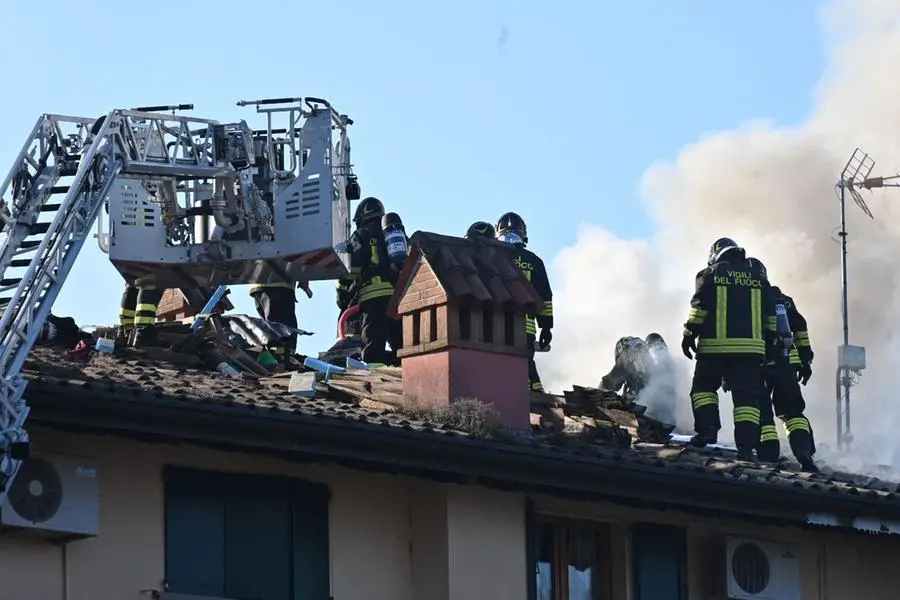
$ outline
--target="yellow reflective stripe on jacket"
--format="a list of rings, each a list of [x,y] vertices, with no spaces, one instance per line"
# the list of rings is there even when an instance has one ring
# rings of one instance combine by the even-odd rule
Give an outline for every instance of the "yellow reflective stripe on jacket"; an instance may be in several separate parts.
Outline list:
[[[765,354],[765,341],[763,340],[762,293],[759,289],[750,289],[751,329],[751,338],[735,338],[727,336],[728,306],[728,286],[716,286],[716,317],[715,338],[700,338],[697,347],[697,352],[707,354]]]
[[[789,355],[789,363],[795,365],[800,365],[801,363],[798,350],[795,348],[790,350]]]
[[[708,311],[704,309],[692,307],[689,311],[688,319],[687,320],[687,324],[696,325],[702,325],[705,321],[708,315]]]
[[[807,331],[798,331],[794,333],[794,341],[798,347],[810,347],[809,335]]]
[[[728,288],[724,286],[716,286],[716,331],[715,338],[720,340],[727,338],[727,310]]]
[[[525,319],[525,326],[527,335],[536,335],[537,328],[536,327],[536,323],[534,317],[526,314]]]
[[[380,276],[375,276],[361,287],[359,295],[359,302],[363,302],[374,299],[393,295],[394,288],[392,283],[384,281]]]
[[[754,288],[750,290],[751,318],[751,338],[763,340],[762,296],[762,290]]]
[[[252,293],[266,289],[275,289],[273,288],[287,289],[291,290],[294,289],[294,284],[285,282],[278,282],[276,283],[254,284],[250,285],[250,293]]]
[[[713,354],[727,354],[731,353],[740,354],[765,354],[765,342],[762,340],[757,340],[750,338],[734,338],[718,339],[700,338],[697,347],[698,353]]]
[[[553,305],[552,301],[545,301],[542,310],[538,314],[545,317],[553,317]]]

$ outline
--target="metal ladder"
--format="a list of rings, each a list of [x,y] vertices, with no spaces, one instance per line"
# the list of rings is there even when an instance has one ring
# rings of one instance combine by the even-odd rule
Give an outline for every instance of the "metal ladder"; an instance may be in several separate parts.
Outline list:
[[[98,119],[45,114],[37,122],[0,189],[0,230],[7,235],[0,246],[0,294],[12,291],[11,297],[0,297],[0,416],[0,502],[1,506],[23,458],[27,458],[28,438],[24,425],[30,410],[23,397],[27,382],[20,372],[84,243],[88,237],[116,177],[121,174],[198,178],[213,177],[231,170],[216,159],[212,132],[218,121],[138,111],[115,110]],[[147,125],[150,139],[159,140],[160,146],[135,137],[137,122]],[[39,222],[40,215],[52,215],[51,222]],[[69,185],[57,185],[62,178],[71,178]],[[74,128],[74,133],[64,133],[64,127]]]
[[[110,123],[108,118],[96,133],[95,141],[84,146],[92,119],[45,114],[39,120],[0,190],[0,216],[6,236],[0,248],[0,292],[13,291],[12,296],[1,300],[5,305],[0,324],[0,505],[3,501],[23,458],[27,457],[28,437],[23,427],[30,410],[22,397],[27,383],[21,372],[29,351],[37,339],[64,282],[101,208],[109,187],[121,167],[108,143],[104,154],[100,147]],[[77,133],[65,135],[62,126],[75,124]],[[62,177],[74,177],[69,186],[56,186]],[[51,222],[38,222],[40,214],[53,214]],[[17,277],[9,271],[24,269]]]

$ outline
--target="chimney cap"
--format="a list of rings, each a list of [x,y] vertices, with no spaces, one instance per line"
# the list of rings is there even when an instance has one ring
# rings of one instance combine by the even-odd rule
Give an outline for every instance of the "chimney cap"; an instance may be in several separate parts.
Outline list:
[[[541,297],[519,268],[514,265],[511,247],[507,244],[483,238],[469,239],[421,231],[416,231],[410,239],[410,254],[399,276],[395,291],[389,305],[389,312],[396,317],[399,304],[419,262],[423,260],[428,262],[446,293],[449,299],[466,300],[496,305],[510,305],[524,312],[534,313],[543,303]]]

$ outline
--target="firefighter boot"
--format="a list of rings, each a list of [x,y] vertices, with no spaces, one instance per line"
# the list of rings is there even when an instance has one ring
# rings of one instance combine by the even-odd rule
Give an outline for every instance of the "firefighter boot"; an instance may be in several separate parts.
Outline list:
[[[133,331],[133,326],[129,325],[120,325],[116,330],[115,339],[114,341],[116,348],[122,348],[130,345]]]
[[[157,345],[158,341],[157,330],[154,325],[135,326],[132,344],[132,347],[147,347]]]
[[[698,448],[702,448],[708,445],[717,444],[717,432],[711,431],[704,431],[696,434],[692,437],[689,443],[693,446]]]

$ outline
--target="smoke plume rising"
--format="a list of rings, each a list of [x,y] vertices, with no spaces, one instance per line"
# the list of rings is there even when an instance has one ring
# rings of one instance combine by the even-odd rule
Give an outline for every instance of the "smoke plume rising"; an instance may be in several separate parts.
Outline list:
[[[658,164],[647,169],[639,190],[657,233],[650,239],[621,239],[598,224],[582,225],[576,245],[562,251],[554,261],[554,301],[557,319],[553,351],[538,361],[546,387],[557,392],[574,384],[594,385],[612,362],[614,345],[618,337],[659,331],[669,344],[679,369],[679,426],[692,429],[687,396],[692,363],[683,358],[678,347],[696,272],[705,265],[709,245],[720,236],[732,237],[767,265],[771,281],[792,296],[808,321],[815,357],[812,382],[803,390],[820,449],[819,455],[833,463],[839,458],[824,447],[835,438],[835,371],[838,345],[841,341],[840,290],[840,249],[835,240],[840,213],[834,185],[850,153],[859,145],[879,161],[872,175],[892,175],[900,163],[900,80],[894,75],[900,60],[900,4],[883,0],[836,0],[822,12],[829,59],[807,121],[795,128],[778,128],[761,121],[705,137],[683,149],[672,164]],[[850,343],[866,346],[868,366],[852,395],[853,450],[849,457],[840,457],[842,467],[874,472],[874,464],[900,464],[900,407],[894,391],[900,386],[900,342],[894,334],[900,322],[900,189],[865,193],[876,220],[872,221],[848,199],[850,298]],[[723,442],[732,436],[730,396],[722,395]]]

